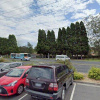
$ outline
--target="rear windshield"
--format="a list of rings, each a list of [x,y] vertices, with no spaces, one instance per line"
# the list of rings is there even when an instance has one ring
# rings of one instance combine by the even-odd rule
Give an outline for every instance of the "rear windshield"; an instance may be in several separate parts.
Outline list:
[[[28,75],[28,77],[31,77],[37,79],[37,78],[42,79],[53,79],[53,72],[52,68],[44,67],[32,67]]]

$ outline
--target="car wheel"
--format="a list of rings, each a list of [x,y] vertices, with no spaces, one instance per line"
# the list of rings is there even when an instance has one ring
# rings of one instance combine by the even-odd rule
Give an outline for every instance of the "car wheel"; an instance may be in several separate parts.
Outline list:
[[[65,87],[63,87],[61,95],[61,100],[65,100]]]
[[[24,86],[22,85],[20,85],[17,90],[17,94],[19,95],[23,92],[24,88]]]
[[[70,85],[73,85],[73,78],[72,76],[71,83]]]

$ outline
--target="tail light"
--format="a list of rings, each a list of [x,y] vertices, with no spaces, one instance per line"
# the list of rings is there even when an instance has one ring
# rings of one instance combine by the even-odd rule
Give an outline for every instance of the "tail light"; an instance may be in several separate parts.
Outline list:
[[[26,79],[25,85],[28,86],[29,86],[29,79]]]
[[[49,86],[48,90],[51,91],[58,91],[58,87],[57,83],[50,83]]]

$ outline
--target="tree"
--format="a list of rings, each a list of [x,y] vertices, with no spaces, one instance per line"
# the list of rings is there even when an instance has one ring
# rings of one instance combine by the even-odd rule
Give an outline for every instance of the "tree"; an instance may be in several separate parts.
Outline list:
[[[95,52],[99,53],[98,54],[99,57],[100,55],[99,54],[100,50],[99,52],[100,48],[99,44],[98,46],[99,43],[100,45],[100,14],[96,16],[89,16],[91,20],[87,22],[86,26],[87,28],[87,30],[88,34],[92,37],[89,37],[90,46],[94,47],[95,48]],[[97,43],[97,44],[96,44],[96,43]]]
[[[13,52],[15,53],[19,52],[19,49],[18,49],[16,37],[13,35],[9,35],[8,40],[8,44],[9,46],[8,50],[9,54]]]
[[[31,44],[32,43],[27,42],[29,43],[27,43],[28,53],[32,54],[33,52],[33,48]]]
[[[71,46],[70,39],[71,35],[69,34],[71,34],[71,30],[70,27],[67,27],[66,34],[66,51],[68,56],[71,56]]]
[[[46,52],[46,34],[44,30],[39,29],[38,34],[38,38],[37,49],[37,53],[42,54],[44,54],[45,56]]]
[[[62,54],[66,54],[66,30],[63,26],[62,31]]]
[[[63,46],[62,48],[62,30],[59,28],[57,41],[57,54],[62,54],[63,53],[62,50]]]
[[[56,51],[56,44],[55,39],[55,35],[53,30],[51,31],[48,30],[47,34],[46,43],[47,52],[50,54],[52,54],[52,56],[55,55]]]
[[[85,55],[87,55],[89,51],[88,39],[86,29],[83,22],[81,20],[80,25],[81,32],[80,35],[80,51],[81,57],[82,59],[82,54]]]

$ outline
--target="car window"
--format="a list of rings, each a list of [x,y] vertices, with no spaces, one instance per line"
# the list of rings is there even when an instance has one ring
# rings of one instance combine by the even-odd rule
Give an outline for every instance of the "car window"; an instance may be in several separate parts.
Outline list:
[[[53,79],[53,73],[52,68],[44,67],[32,67],[28,75],[28,77],[36,78],[43,79]]]
[[[0,68],[2,68],[4,65],[5,64],[0,64]]]
[[[17,63],[17,66],[21,66],[22,64],[21,63]]]
[[[17,67],[17,64],[15,62],[14,64],[10,64],[11,69],[12,68]]]
[[[25,69],[20,69],[14,68],[16,69],[13,69],[6,74],[6,76],[13,77],[19,77],[23,74],[24,70]]]
[[[10,65],[6,64],[8,65],[4,65],[3,68],[4,69],[10,69]]]
[[[57,78],[61,77],[62,75],[66,74],[66,72],[65,68],[66,70],[65,66],[59,66],[56,70],[56,74]]]

